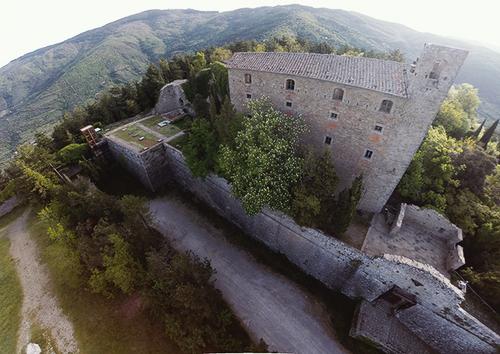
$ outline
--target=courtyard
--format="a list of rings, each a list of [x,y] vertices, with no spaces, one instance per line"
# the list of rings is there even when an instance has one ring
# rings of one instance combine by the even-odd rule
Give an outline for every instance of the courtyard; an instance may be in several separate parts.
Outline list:
[[[116,128],[106,134],[109,138],[113,138],[124,143],[135,150],[139,151],[146,150],[158,144],[180,138],[184,135],[183,131],[189,127],[190,123],[190,119],[183,115],[173,122],[167,120],[161,116],[157,115],[152,115],[129,123]]]

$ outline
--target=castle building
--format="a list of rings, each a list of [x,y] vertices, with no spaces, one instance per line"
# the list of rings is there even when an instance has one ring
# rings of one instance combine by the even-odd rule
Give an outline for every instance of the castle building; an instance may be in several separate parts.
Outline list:
[[[426,44],[420,57],[412,64],[362,57],[341,56],[330,54],[300,53],[236,53],[226,63],[228,70],[231,101],[238,111],[245,112],[249,100],[265,97],[269,98],[274,107],[288,114],[301,115],[309,125],[307,143],[318,149],[331,148],[335,167],[340,180],[339,190],[348,187],[356,176],[363,175],[364,190],[358,209],[369,212],[380,212],[402,177],[425,136],[468,53],[464,50],[430,44]]]

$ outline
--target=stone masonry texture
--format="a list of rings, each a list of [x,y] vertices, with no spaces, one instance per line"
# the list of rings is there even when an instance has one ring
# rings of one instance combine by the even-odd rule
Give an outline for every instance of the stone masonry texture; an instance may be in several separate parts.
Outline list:
[[[124,145],[111,143],[110,148],[114,156],[147,187],[154,191],[161,183],[172,182],[193,194],[219,214],[274,251],[282,254],[306,273],[316,278],[332,290],[339,291],[351,298],[376,303],[378,298],[396,286],[415,296],[417,305],[399,312],[390,320],[404,336],[391,338],[390,343],[377,343],[387,352],[398,352],[391,349],[419,343],[442,353],[459,353],[463,352],[484,353],[495,353],[500,341],[499,336],[462,309],[460,305],[464,298],[463,293],[444,276],[431,266],[400,256],[390,255],[370,256],[332,237],[313,229],[301,227],[285,215],[267,209],[254,216],[248,216],[237,199],[231,193],[231,188],[225,179],[213,175],[202,179],[193,176],[180,151],[165,143],[160,144],[146,155],[138,153]],[[364,325],[356,334],[367,337],[372,334]],[[372,340],[381,339],[375,335]],[[409,334],[415,337],[409,340]]]
[[[274,251],[282,254],[306,273],[316,278],[333,290],[339,291],[351,298],[373,302],[395,285],[416,296],[417,304],[411,312],[407,310],[399,312],[395,321],[406,328],[405,333],[412,333],[420,339],[414,339],[441,353],[459,353],[461,349],[468,348],[467,352],[482,353],[494,353],[496,346],[500,344],[500,337],[462,309],[460,305],[464,298],[463,293],[444,276],[432,267],[400,256],[386,255],[379,257],[370,257],[358,250],[332,237],[315,230],[298,226],[287,216],[266,209],[255,216],[248,216],[237,199],[231,193],[230,185],[222,177],[210,176],[204,179],[194,177],[185,162],[182,153],[169,145],[165,145],[168,169],[164,176],[195,195],[225,218]],[[404,347],[406,337],[401,337],[399,345]],[[392,337],[392,341],[399,339]],[[398,346],[393,342],[392,346]]]
[[[309,127],[306,143],[318,149],[331,148],[335,166],[340,179],[339,190],[348,187],[355,177],[362,174],[364,179],[364,189],[359,208],[369,212],[380,212],[402,177],[425,135],[467,55],[463,50],[429,44],[425,46],[422,55],[413,66],[398,63],[397,67],[378,65],[362,65],[359,70],[344,69],[338,83],[325,79],[324,71],[312,78],[318,70],[314,60],[307,59],[300,65],[284,61],[281,55],[275,56],[264,53],[235,53],[238,60],[228,61],[229,81],[231,101],[237,110],[245,112],[248,100],[267,96],[275,108],[290,114],[302,115]],[[368,83],[382,83],[386,87],[391,76],[396,80],[398,89],[392,94],[385,90],[366,88]],[[380,111],[382,100],[389,100],[393,103],[390,113]],[[342,89],[344,93],[342,100],[333,99],[334,89]],[[253,64],[257,55],[268,56],[259,67]],[[294,80],[294,90],[288,90],[285,82],[289,79]],[[243,60],[244,55],[251,55],[250,64]],[[245,83],[245,74],[251,75],[251,83]],[[370,159],[364,158],[367,150],[373,151]],[[331,145],[325,145],[326,136],[332,139]],[[336,56],[332,56],[331,62],[337,63]],[[376,131],[374,126],[380,126],[383,131]],[[343,65],[355,65],[347,60]],[[343,67],[336,64],[335,68],[339,70]],[[433,78],[439,69],[438,79]],[[404,85],[404,95],[399,92]],[[333,120],[332,113],[338,115]]]

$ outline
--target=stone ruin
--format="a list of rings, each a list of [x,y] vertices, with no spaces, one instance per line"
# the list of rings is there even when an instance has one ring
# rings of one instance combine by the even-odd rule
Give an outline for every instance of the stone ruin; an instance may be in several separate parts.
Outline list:
[[[186,96],[182,87],[188,80],[176,80],[169,83],[165,85],[161,88],[158,100],[153,110],[153,114],[162,115],[172,115],[174,112],[176,116],[177,115],[182,112],[193,115],[193,111],[191,105]]]
[[[361,250],[372,256],[387,254],[400,255],[432,266],[442,274],[449,277],[449,273],[459,268],[465,264],[463,248],[458,243],[463,240],[462,230],[453,224],[445,217],[434,210],[421,208],[403,203],[395,216],[387,212],[376,214],[373,218]]]

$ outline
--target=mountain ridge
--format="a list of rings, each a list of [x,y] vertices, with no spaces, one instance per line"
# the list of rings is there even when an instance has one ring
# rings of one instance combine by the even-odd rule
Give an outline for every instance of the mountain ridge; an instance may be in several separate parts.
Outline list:
[[[290,35],[318,42],[323,41],[336,46],[349,45],[370,50],[386,51],[398,48],[402,50],[409,61],[416,59],[426,42],[462,47],[472,52],[456,82],[470,82],[479,88],[483,102],[481,114],[492,119],[500,113],[500,100],[494,93],[500,91],[500,54],[491,49],[457,40],[416,31],[402,24],[374,19],[358,12],[337,9],[315,8],[299,5],[285,5],[239,9],[231,11],[201,11],[192,9],[174,10],[148,10],[119,19],[99,27],[83,32],[64,41],[41,48],[21,56],[0,68],[0,138],[3,142],[0,151],[0,161],[8,158],[16,145],[32,137],[35,127],[46,131],[68,109],[92,99],[98,92],[115,84],[119,84],[139,78],[148,63],[163,57],[170,57],[181,52],[192,51],[236,41],[252,39],[261,40],[275,36]]]

